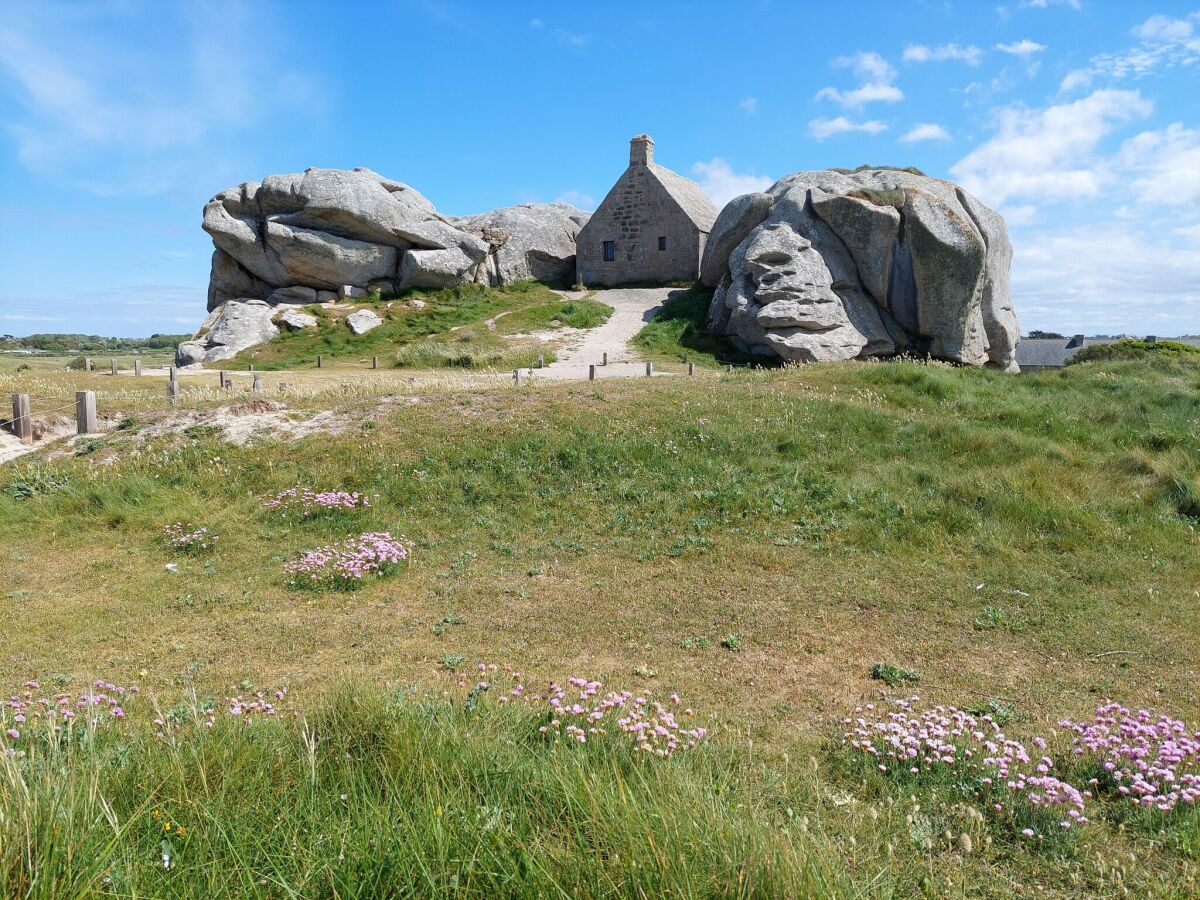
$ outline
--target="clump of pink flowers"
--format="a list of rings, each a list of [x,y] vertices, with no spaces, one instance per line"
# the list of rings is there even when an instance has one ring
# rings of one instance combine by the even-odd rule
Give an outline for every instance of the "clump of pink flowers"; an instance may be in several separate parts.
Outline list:
[[[322,513],[353,511],[371,507],[370,497],[362,493],[342,491],[314,491],[308,488],[295,487],[281,492],[264,500],[264,507],[273,512],[277,512],[284,516],[297,516],[303,518],[309,518]]]
[[[382,576],[390,573],[409,557],[410,547],[406,539],[383,532],[372,532],[349,538],[339,544],[308,551],[302,557],[287,564],[285,570],[290,584],[295,587],[320,588],[347,588],[359,586],[365,578]]]
[[[1143,709],[1135,713],[1115,702],[1099,707],[1092,720],[1080,723],[1065,719],[1058,724],[1074,735],[1071,752],[1074,757],[1098,757],[1106,776],[1103,780],[1092,779],[1095,788],[1108,790],[1141,807],[1168,813],[1180,804],[1200,803],[1200,731],[1189,732],[1184,722]]]
[[[609,733],[628,736],[641,752],[660,758],[695,747],[708,734],[704,727],[685,727],[678,717],[692,717],[693,709],[682,708],[682,699],[676,694],[671,694],[667,704],[660,703],[643,693],[635,694],[628,691],[602,691],[604,682],[575,677],[567,679],[565,687],[553,681],[544,693],[527,693],[522,674],[508,667],[479,663],[477,669],[477,679],[470,696],[492,689],[502,677],[507,683],[498,703],[520,702],[548,719],[538,732],[557,740],[562,738],[582,745]],[[461,676],[458,683],[461,688],[467,686],[466,676]]]
[[[245,726],[251,725],[258,718],[275,716],[278,710],[275,704],[285,700],[288,692],[286,687],[275,691],[268,696],[267,691],[256,691],[252,697],[244,699],[240,696],[226,698],[223,705],[229,715],[239,718]],[[170,732],[178,731],[181,722],[169,717],[159,716],[152,721],[158,737],[164,737]],[[214,729],[218,716],[216,705],[207,705],[203,708],[201,726],[206,729]]]
[[[874,703],[859,707],[845,721],[844,745],[874,760],[879,772],[915,776],[947,771],[975,784],[979,794],[988,793],[997,812],[1004,809],[1006,796],[1024,801],[1035,809],[1060,810],[1059,829],[1088,824],[1087,805],[1126,798],[1140,807],[1169,812],[1181,804],[1200,803],[1200,732],[1189,732],[1182,721],[1140,710],[1136,714],[1115,703],[1100,707],[1091,721],[1079,723],[1064,719],[1059,726],[1073,734],[1069,757],[1077,764],[1099,764],[1106,778],[1090,778],[1082,788],[1056,773],[1044,737],[1033,737],[1034,755],[1022,743],[1007,737],[990,715],[976,716],[953,706],[939,706],[917,711],[918,697],[893,702],[890,709],[877,711]],[[1030,838],[1038,836],[1034,828],[1023,828],[1022,834]]]
[[[173,550],[184,552],[202,552],[214,548],[220,536],[205,526],[197,526],[177,522],[163,527],[163,535]]]
[[[0,747],[6,756],[15,756],[21,741],[41,724],[51,733],[58,734],[65,728],[73,727],[77,721],[86,727],[94,728],[126,718],[124,705],[140,691],[136,686],[121,686],[102,680],[95,681],[90,689],[80,693],[58,692],[49,695],[40,693],[41,685],[35,680],[26,681],[22,690],[0,704]]]

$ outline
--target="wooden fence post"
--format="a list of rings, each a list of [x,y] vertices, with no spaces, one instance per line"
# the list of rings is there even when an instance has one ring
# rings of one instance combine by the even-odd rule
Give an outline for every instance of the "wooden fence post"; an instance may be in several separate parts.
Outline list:
[[[93,362],[91,358],[84,358],[84,369],[87,373],[93,371]]]
[[[733,365],[731,364],[726,364],[725,369],[725,373],[727,374],[731,374],[733,370]]]
[[[518,388],[521,384],[521,375],[519,369],[513,369],[513,376],[515,384]]]
[[[175,365],[169,365],[169,381],[177,381],[177,369]]]
[[[594,381],[596,377],[596,366],[592,363],[589,367],[589,380]]]
[[[695,368],[694,363],[690,362],[688,364],[688,376],[694,376],[695,372]]]
[[[257,373],[253,375],[252,391],[255,393],[262,393],[262,375]]]
[[[225,378],[223,384],[223,388],[225,391],[230,392],[233,390],[234,384],[232,378]]]
[[[651,377],[653,374],[653,363],[648,361],[645,367],[645,373],[647,377]]]
[[[78,391],[76,395],[76,406],[77,434],[81,435],[98,432],[96,400],[96,392],[88,391]]]
[[[224,387],[226,380],[226,372],[223,370],[219,370],[219,387],[222,388]]]
[[[118,373],[117,361],[113,358],[111,361],[111,375],[116,376]]]
[[[167,389],[167,398],[171,405],[178,405],[180,390],[179,382],[173,378],[168,382]]]
[[[14,433],[22,442],[29,445],[33,440],[29,394],[12,394],[13,408],[12,424]]]
[[[544,368],[545,363],[544,362],[544,354],[538,354],[537,368]]]
[[[379,369],[379,361],[378,356],[372,356],[372,369]]]
[[[608,363],[608,354],[606,350],[603,354],[602,365],[607,367]]]
[[[254,365],[249,363],[248,368],[248,372],[253,372],[254,370]]]
[[[318,354],[316,358],[316,368],[322,368],[323,360],[322,355]]]
[[[141,376],[142,372],[142,364],[140,359],[135,359],[134,364],[134,376]]]

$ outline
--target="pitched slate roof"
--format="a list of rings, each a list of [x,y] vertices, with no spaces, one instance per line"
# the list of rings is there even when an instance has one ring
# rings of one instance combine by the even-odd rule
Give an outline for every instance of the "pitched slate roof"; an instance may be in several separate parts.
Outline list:
[[[710,232],[717,216],[717,210],[698,184],[669,169],[651,162],[648,166],[672,198],[698,227],[702,231],[706,233]]]

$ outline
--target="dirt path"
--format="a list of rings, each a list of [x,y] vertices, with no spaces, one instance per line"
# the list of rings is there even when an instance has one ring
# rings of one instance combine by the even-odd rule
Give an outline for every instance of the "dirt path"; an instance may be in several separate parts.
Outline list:
[[[564,379],[587,379],[590,365],[597,365],[596,377],[608,377],[644,375],[644,358],[626,344],[654,315],[674,288],[651,288],[646,289],[615,289],[599,291],[591,298],[614,308],[614,312],[605,324],[580,334],[556,353],[557,360],[545,368],[536,371],[537,377]],[[608,355],[608,366],[602,365],[605,351]]]

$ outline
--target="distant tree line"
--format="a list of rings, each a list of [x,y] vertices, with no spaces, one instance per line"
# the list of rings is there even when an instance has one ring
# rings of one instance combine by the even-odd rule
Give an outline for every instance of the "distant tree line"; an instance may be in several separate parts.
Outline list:
[[[172,349],[179,343],[189,339],[191,335],[169,334],[154,334],[147,338],[124,338],[77,334],[48,334],[32,334],[18,339],[15,346],[26,349],[52,353],[77,353],[130,352],[144,350],[163,350]]]

